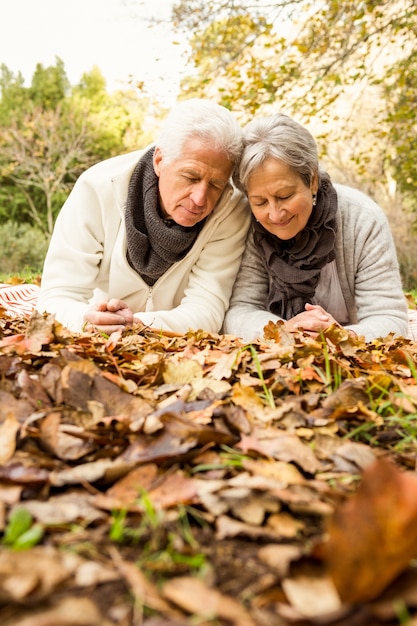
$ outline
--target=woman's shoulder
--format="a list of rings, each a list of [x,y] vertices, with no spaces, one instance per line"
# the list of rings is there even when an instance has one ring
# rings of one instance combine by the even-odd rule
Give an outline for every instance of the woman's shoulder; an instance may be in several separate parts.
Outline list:
[[[359,189],[338,183],[334,184],[336,190],[338,199],[338,207],[342,220],[354,220],[359,219],[363,220],[367,219],[381,221],[386,221],[386,217],[383,210],[374,199]]]

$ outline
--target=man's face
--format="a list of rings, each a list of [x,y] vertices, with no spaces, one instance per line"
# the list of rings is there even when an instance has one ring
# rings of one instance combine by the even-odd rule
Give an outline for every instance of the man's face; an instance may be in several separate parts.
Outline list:
[[[228,182],[232,171],[232,165],[225,152],[206,147],[199,139],[195,138],[185,143],[181,154],[177,159],[166,163],[160,148],[155,149],[153,161],[155,172],[159,178],[159,190],[160,206],[163,216],[168,219],[170,218],[180,225],[186,227],[191,227],[202,220],[211,213],[220,197]]]

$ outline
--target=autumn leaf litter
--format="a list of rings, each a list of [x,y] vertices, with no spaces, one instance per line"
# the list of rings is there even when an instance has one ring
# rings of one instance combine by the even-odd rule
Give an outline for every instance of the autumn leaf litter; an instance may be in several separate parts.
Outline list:
[[[317,339],[285,331],[283,324],[268,324],[263,340],[247,346],[235,337],[193,331],[181,336],[138,326],[108,337],[98,333],[72,334],[48,315],[34,314],[29,320],[9,317],[0,311],[0,532],[0,621],[3,626],[122,626],[243,625],[275,626],[327,624],[342,626],[414,623],[417,603],[417,508],[416,433],[417,406],[416,342],[393,336],[367,343],[334,326]]]

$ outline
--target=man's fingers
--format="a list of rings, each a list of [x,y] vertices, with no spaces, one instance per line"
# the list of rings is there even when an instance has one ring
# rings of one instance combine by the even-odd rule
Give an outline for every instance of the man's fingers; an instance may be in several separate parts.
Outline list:
[[[84,328],[85,332],[89,332],[90,333],[95,332],[104,333],[110,336],[114,332],[126,329],[124,325],[96,325],[91,323],[87,323]]]
[[[111,298],[107,303],[107,309],[110,311],[114,312],[128,308],[127,304],[123,301],[115,298]]]

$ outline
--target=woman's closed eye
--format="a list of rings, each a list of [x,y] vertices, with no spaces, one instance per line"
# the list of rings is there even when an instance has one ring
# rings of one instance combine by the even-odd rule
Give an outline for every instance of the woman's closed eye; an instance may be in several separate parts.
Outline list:
[[[257,207],[261,207],[266,205],[267,204],[268,204],[266,199],[258,199],[260,200],[253,201],[253,200],[250,202],[251,206]]]

